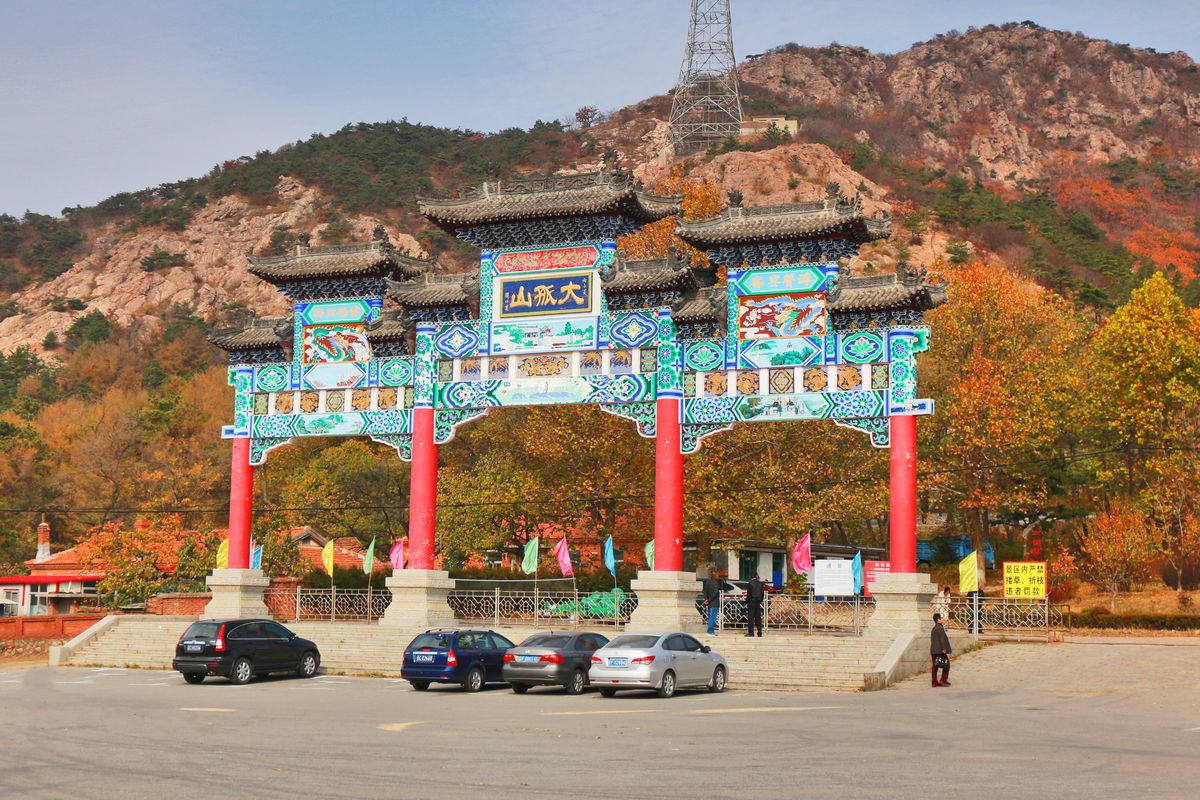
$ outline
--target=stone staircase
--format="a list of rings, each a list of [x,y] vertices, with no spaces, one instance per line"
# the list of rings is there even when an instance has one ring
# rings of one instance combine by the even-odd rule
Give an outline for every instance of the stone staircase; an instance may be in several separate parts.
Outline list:
[[[891,638],[870,634],[859,636],[813,635],[780,632],[753,639],[734,633],[713,637],[698,637],[727,659],[730,688],[768,690],[862,690],[864,674],[873,670],[892,642]],[[360,623],[299,622],[286,625],[297,634],[316,642],[321,651],[323,672],[399,677],[404,647],[420,630]],[[175,644],[195,617],[145,616],[108,617],[107,627],[57,663],[79,666],[108,666],[170,669]],[[516,643],[521,641],[535,629],[502,627],[499,631]]]

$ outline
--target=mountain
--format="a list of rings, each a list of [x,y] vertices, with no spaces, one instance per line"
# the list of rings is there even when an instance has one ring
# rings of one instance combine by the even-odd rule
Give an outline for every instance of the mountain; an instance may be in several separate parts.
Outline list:
[[[787,43],[738,67],[747,115],[783,114],[800,119],[799,135],[747,143],[731,141],[707,154],[678,160],[665,151],[668,95],[636,102],[583,131],[545,122],[492,135],[396,122],[350,125],[339,132],[224,163],[201,178],[115,196],[93,207],[70,209],[63,218],[0,216],[0,325],[0,352],[28,344],[38,350],[92,311],[149,333],[162,329],[171,309],[184,305],[209,322],[248,309],[267,316],[284,309],[280,296],[247,274],[245,254],[276,252],[305,239],[315,244],[366,239],[379,223],[404,250],[437,256],[447,269],[469,268],[474,252],[430,227],[415,212],[414,196],[454,192],[489,176],[594,169],[612,148],[645,184],[705,180],[756,205],[818,199],[835,188],[895,217],[893,239],[865,249],[853,268],[889,271],[898,260],[921,264],[980,256],[1014,266],[1099,314],[1121,301],[1149,270],[1167,271],[1192,305],[1200,301],[1200,69],[1183,53],[1162,54],[1022,23],[942,35],[892,56],[853,47],[806,48]]]

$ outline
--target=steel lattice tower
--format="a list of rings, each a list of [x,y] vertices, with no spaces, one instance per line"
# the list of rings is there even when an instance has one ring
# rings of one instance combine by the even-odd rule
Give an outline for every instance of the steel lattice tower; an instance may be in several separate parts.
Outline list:
[[[670,121],[670,139],[678,153],[695,152],[739,133],[742,111],[734,58],[729,0],[691,0],[691,14],[687,43],[674,96]]]

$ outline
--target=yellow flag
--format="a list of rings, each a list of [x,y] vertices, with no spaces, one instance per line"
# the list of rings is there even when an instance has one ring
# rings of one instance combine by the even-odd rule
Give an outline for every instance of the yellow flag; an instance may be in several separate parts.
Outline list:
[[[228,562],[229,558],[228,554],[229,546],[229,540],[225,539],[220,544],[217,551],[216,560],[216,568],[228,568]]]
[[[976,554],[972,551],[959,563],[960,593],[964,593],[978,591]]]
[[[327,542],[322,551],[322,562],[328,574],[332,575],[334,563],[334,546],[332,538],[331,540]]]

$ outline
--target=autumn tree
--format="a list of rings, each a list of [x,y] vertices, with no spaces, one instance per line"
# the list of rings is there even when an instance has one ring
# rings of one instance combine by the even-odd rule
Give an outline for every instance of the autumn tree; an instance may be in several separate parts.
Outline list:
[[[1037,515],[1047,500],[1057,477],[1037,467],[1072,448],[1085,420],[1078,401],[1087,374],[1086,323],[1057,296],[1003,269],[979,263],[948,269],[950,302],[926,315],[932,329],[930,353],[920,358],[921,395],[936,397],[938,414],[922,419],[918,427],[925,469],[930,472],[929,489],[949,511],[963,515],[981,560],[993,513],[1016,517]]]
[[[599,112],[595,106],[581,106],[575,113],[574,117],[579,126],[584,129],[591,127],[592,123],[597,119]]]
[[[639,232],[618,238],[618,246],[632,259],[665,258],[672,247],[690,259],[694,265],[707,267],[710,263],[706,255],[673,235],[677,218],[673,215],[644,226]],[[693,220],[703,219],[715,216],[723,206],[721,197],[717,187],[707,181],[699,182],[686,180],[686,163],[674,165],[669,171],[666,178],[653,187],[654,193],[664,195],[682,194],[681,214],[684,219]]]
[[[1131,498],[1164,472],[1155,462],[1172,448],[1193,447],[1200,443],[1182,423],[1189,414],[1194,416],[1200,403],[1200,329],[1162,274],[1155,273],[1133,292],[1128,303],[1118,309],[1097,334],[1092,345],[1097,357],[1094,386],[1090,398],[1099,428],[1110,446],[1124,450],[1120,468],[1108,468],[1102,475],[1112,487],[1119,487]]]
[[[1113,510],[1100,513],[1087,525],[1080,538],[1080,544],[1086,559],[1084,569],[1092,579],[1110,591],[1110,609],[1115,612],[1118,592],[1146,578],[1150,564],[1158,552],[1159,534],[1141,511],[1131,505],[1117,505]]]

